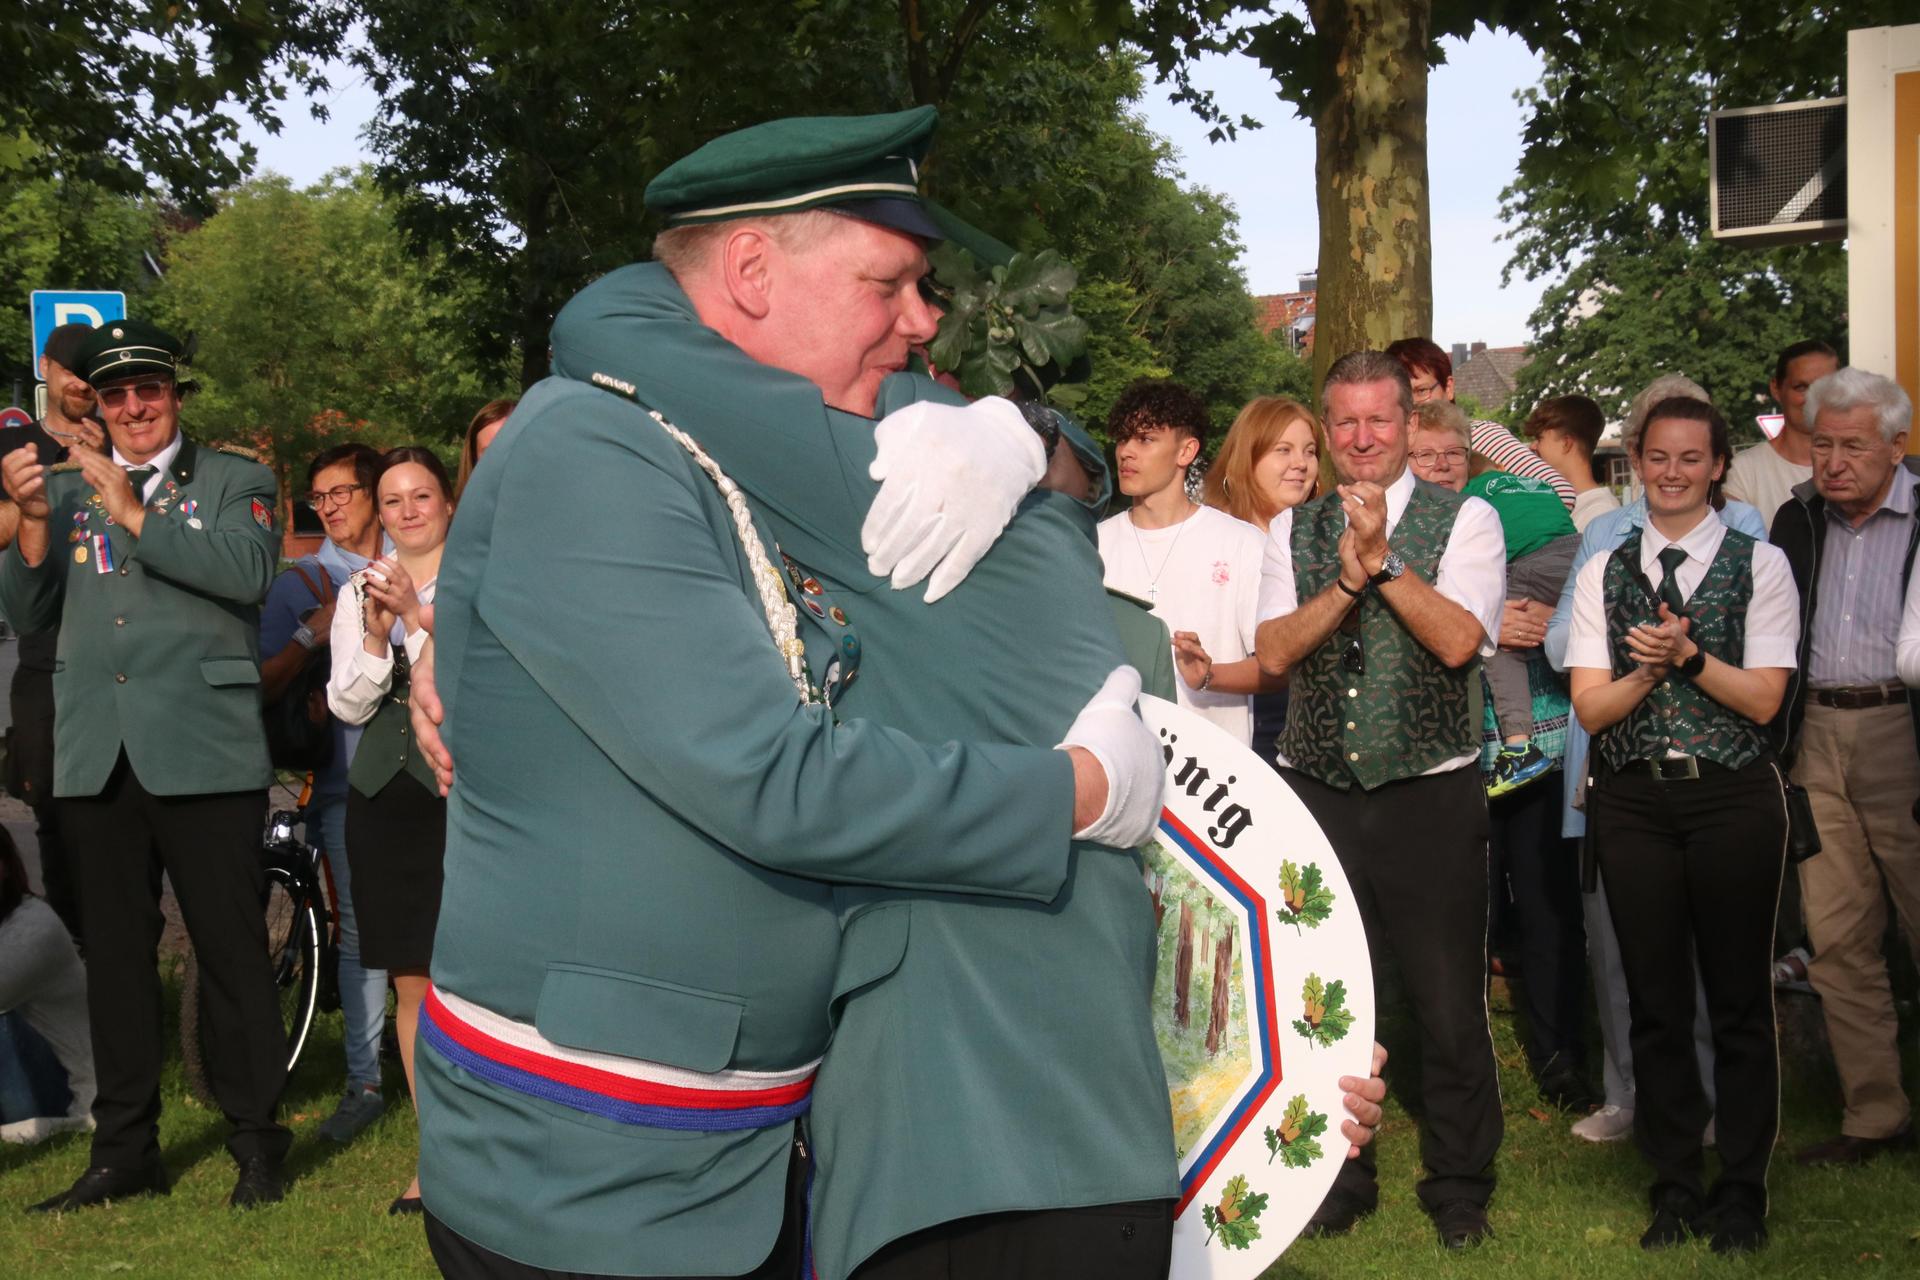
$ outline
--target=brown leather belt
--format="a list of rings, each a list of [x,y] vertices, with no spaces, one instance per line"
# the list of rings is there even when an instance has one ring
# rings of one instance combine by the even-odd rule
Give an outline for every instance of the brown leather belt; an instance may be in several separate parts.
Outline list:
[[[1824,689],[1814,688],[1809,690],[1809,698],[1818,705],[1838,709],[1866,709],[1909,703],[1909,689],[1897,680],[1878,685],[1849,686]]]

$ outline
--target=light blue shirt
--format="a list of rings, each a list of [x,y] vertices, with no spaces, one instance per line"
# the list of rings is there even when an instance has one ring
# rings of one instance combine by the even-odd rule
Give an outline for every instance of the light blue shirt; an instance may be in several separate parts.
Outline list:
[[[1647,519],[1644,493],[1629,504],[1598,517],[1586,528],[1547,631],[1543,649],[1556,670],[1564,671],[1572,622],[1574,589],[1581,570],[1594,556],[1615,550]],[[1585,813],[1572,807],[1576,787],[1584,772],[1591,739],[1575,715],[1569,719],[1563,775],[1563,837],[1584,837],[1586,826]],[[1720,514],[1723,524],[1764,543],[1768,537],[1765,521],[1757,510],[1744,502],[1729,499]]]

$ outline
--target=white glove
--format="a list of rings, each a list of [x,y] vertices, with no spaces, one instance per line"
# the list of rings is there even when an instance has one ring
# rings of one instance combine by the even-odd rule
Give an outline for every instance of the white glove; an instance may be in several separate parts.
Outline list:
[[[1159,825],[1165,776],[1163,754],[1157,739],[1134,709],[1141,691],[1140,676],[1130,665],[1116,668],[1074,720],[1059,748],[1078,747],[1089,751],[1102,767],[1108,779],[1108,797],[1104,811],[1094,823],[1074,833],[1074,838],[1129,850],[1145,843]]]
[[[932,604],[957,586],[985,554],[1013,516],[1017,505],[1045,474],[1047,459],[1039,438],[1014,405],[1000,397],[986,397],[964,408],[920,401],[886,416],[875,428],[877,452],[869,474],[882,485],[863,523],[862,542],[873,575],[890,576],[893,589],[908,588],[931,574],[924,600]]]

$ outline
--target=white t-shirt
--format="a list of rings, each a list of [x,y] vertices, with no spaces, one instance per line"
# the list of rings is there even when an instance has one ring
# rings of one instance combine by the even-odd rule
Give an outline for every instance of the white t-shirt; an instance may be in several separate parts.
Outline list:
[[[1577,532],[1584,533],[1588,525],[1601,514],[1620,508],[1621,504],[1617,496],[1605,484],[1579,493],[1576,498],[1571,512],[1571,516]]]
[[[1254,655],[1257,607],[1266,537],[1257,527],[1203,505],[1186,520],[1163,529],[1139,529],[1126,511],[1099,524],[1098,542],[1105,569],[1105,585],[1149,602],[1152,612],[1172,631],[1195,631],[1215,664],[1238,661]],[[1252,743],[1252,700],[1246,695],[1193,690],[1175,675],[1178,704],[1198,712],[1245,744]]]
[[[1780,508],[1789,498],[1794,487],[1811,479],[1812,466],[1795,464],[1782,457],[1770,442],[1762,441],[1737,452],[1730,466],[1724,489],[1725,496],[1743,501],[1758,509],[1770,532],[1773,519]]]

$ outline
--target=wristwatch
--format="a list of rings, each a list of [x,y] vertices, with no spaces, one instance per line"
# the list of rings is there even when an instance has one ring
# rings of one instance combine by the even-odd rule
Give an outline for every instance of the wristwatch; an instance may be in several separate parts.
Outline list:
[[[1384,557],[1380,571],[1369,578],[1369,585],[1377,588],[1386,583],[1400,578],[1405,573],[1405,563],[1396,552],[1389,550]]]
[[[310,651],[317,647],[318,641],[314,632],[308,625],[302,623],[293,634],[293,640],[304,648]]]
[[[1673,669],[1690,679],[1697,678],[1703,671],[1706,659],[1704,648],[1696,647],[1696,652],[1692,657],[1681,663],[1676,665]]]

